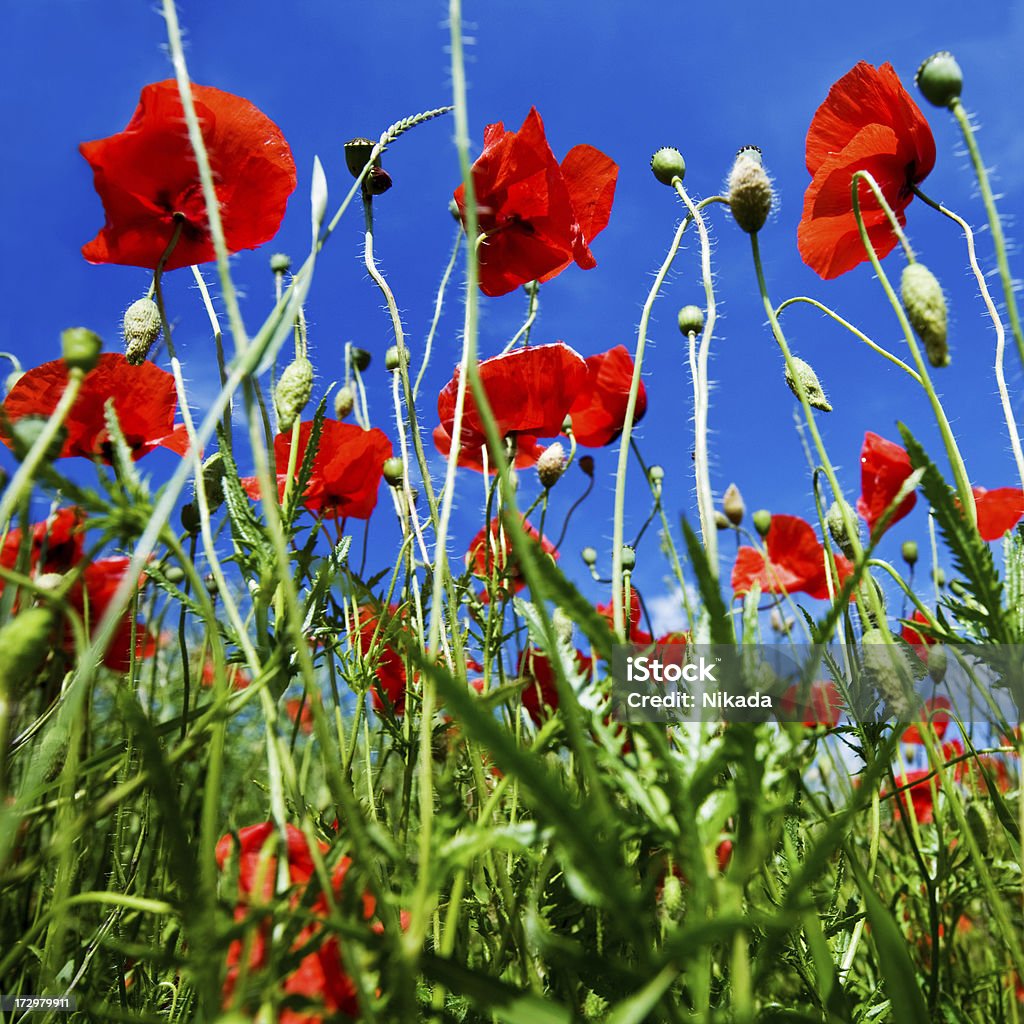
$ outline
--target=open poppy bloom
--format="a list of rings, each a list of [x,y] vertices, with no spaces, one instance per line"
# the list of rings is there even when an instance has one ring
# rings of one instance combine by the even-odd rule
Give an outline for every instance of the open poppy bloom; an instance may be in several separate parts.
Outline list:
[[[651,644],[653,640],[652,634],[644,630],[641,625],[643,618],[643,610],[638,591],[631,584],[629,606],[624,609],[624,613],[627,619],[627,634],[629,643],[645,646]],[[598,604],[595,610],[608,621],[609,629],[614,630],[614,603],[610,600],[607,604]],[[673,643],[677,642],[666,638],[658,643]]]
[[[831,681],[814,682],[806,691],[796,684],[788,688],[782,695],[779,702],[779,712],[782,720],[795,720],[800,719],[805,727],[825,726],[831,728],[836,726],[845,709],[844,702],[836,684]]]
[[[984,541],[999,540],[1024,517],[1024,491],[1018,488],[1007,487],[988,490],[982,487],[973,487],[972,491],[976,504],[978,532]]]
[[[516,434],[516,451],[513,465],[519,469],[533,467],[545,450],[545,446],[537,445],[537,438],[524,434]],[[461,445],[457,462],[458,466],[483,473],[487,453],[486,444],[475,444],[469,445]],[[449,456],[451,449],[451,437],[442,425],[433,430],[432,435],[436,449],[445,457]],[[487,458],[488,473],[492,475],[497,472],[493,459]]]
[[[389,605],[387,615],[383,622],[369,605],[360,607],[359,626],[359,649],[363,657],[371,661],[376,680],[371,689],[372,703],[375,711],[380,712],[388,708],[396,715],[404,714],[407,684],[407,675],[404,659],[398,650],[387,641],[390,624],[400,622],[398,605]]]
[[[80,508],[68,507],[59,510],[42,522],[33,524],[30,530],[28,544],[26,574],[31,576],[52,573],[65,573],[81,559],[83,549],[83,540],[80,530],[84,517]],[[0,551],[0,565],[13,570],[18,568],[23,542],[23,531],[19,528],[12,528],[8,532]],[[4,589],[5,581],[0,577],[0,591]]]
[[[369,519],[376,505],[384,463],[393,453],[391,442],[383,432],[376,428],[365,430],[357,425],[324,419],[318,449],[314,457],[311,476],[304,497],[304,506],[326,518],[342,518]],[[289,431],[275,436],[274,447],[279,497],[283,498],[286,486],[292,435]],[[313,425],[311,420],[300,425],[296,473],[301,466]],[[250,498],[259,499],[260,493],[258,478],[242,478],[242,484]]]
[[[479,230],[484,237],[478,251],[480,288],[487,296],[501,296],[533,280],[548,281],[574,262],[586,270],[597,266],[588,244],[608,224],[619,168],[609,157],[589,145],[576,145],[559,165],[546,139],[543,122],[533,107],[518,132],[506,131],[502,122],[486,126],[483,150],[472,167]],[[464,184],[453,193],[465,227],[467,222]]]
[[[229,663],[224,670],[228,689],[237,690],[246,689],[252,682],[251,677],[238,665]],[[200,681],[202,686],[212,688],[216,682],[216,667],[212,658],[207,658],[200,673]]]
[[[913,647],[916,655],[926,664],[928,660],[928,646],[936,644],[938,641],[935,637],[922,633],[909,624],[905,624],[901,630],[901,636],[904,641]],[[916,608],[911,617],[911,622],[928,626],[928,619]]]
[[[588,368],[582,357],[566,344],[559,343],[519,348],[484,361],[479,364],[480,377],[500,434],[526,435],[535,442],[537,437],[552,437],[560,434],[566,414],[588,381]],[[468,387],[463,411],[461,444],[477,449],[486,442],[482,416]],[[460,372],[457,367],[454,376],[438,395],[438,412],[441,426],[448,437],[452,436]]]
[[[888,62],[879,68],[862,61],[832,86],[827,97],[813,117],[806,140],[806,164],[812,180],[805,194],[803,212],[798,231],[798,247],[804,262],[824,279],[833,279],[868,259],[853,212],[851,185],[855,171],[869,171],[902,226],[906,222],[905,211],[913,196],[912,187],[925,179],[935,164],[935,144],[929,125]],[[863,222],[875,252],[882,259],[898,243],[889,221],[866,183],[860,181],[858,191]]]
[[[85,376],[80,392],[65,421],[66,436],[59,457],[80,456],[110,461],[111,447],[105,416],[105,406],[111,399],[122,432],[135,460],[158,447],[163,447],[182,455],[189,449],[185,427],[174,423],[177,401],[173,376],[148,361],[133,367],[121,353],[102,353],[96,367]],[[64,359],[47,362],[25,372],[3,402],[3,412],[12,424],[25,417],[48,418],[54,411],[67,385],[67,370]],[[11,448],[11,440],[0,422],[0,438]]]
[[[898,818],[902,809],[905,813],[907,808],[906,797],[908,793],[915,818],[919,824],[927,824],[934,821],[934,803],[935,793],[940,785],[940,778],[929,769],[920,769],[896,776],[896,780],[900,789],[896,795],[897,803],[894,815]],[[887,795],[884,790],[880,794],[883,798]]]
[[[634,367],[634,361],[625,346],[619,345],[605,352],[585,358],[588,375],[587,383],[577,396],[570,410],[573,433],[578,444],[587,447],[603,447],[613,441],[622,433]],[[644,416],[647,406],[646,390],[642,381],[639,386],[633,422],[639,422]]]
[[[500,589],[518,592],[526,586],[512,550],[511,541],[501,527],[501,517],[491,519],[490,527],[481,529],[472,540],[465,557],[465,564],[472,574],[486,582],[497,574]],[[539,543],[544,553],[554,559],[559,558],[559,553],[553,544],[545,538],[541,539],[537,531],[524,519],[522,524],[528,536]],[[486,603],[490,598],[489,590],[480,595]]]
[[[94,172],[94,186],[102,199],[107,222],[94,239],[81,249],[88,262],[138,266],[154,270],[181,221],[181,234],[164,267],[168,270],[215,260],[198,170],[186,129],[184,113],[176,81],[169,80],[144,86],[136,111],[123,132],[78,147]],[[280,129],[249,101],[216,88],[192,84],[191,91],[214,178],[226,244],[230,252],[258,247],[276,234],[297,181],[294,160]]]
[[[795,515],[773,515],[766,539],[767,557],[755,548],[746,546],[740,548],[732,570],[731,583],[736,597],[745,594],[756,581],[763,592],[773,594],[804,592],[817,599],[828,598],[826,555],[810,524]],[[843,555],[834,553],[840,586],[852,571],[852,566]]]
[[[875,525],[895,498],[903,484],[913,471],[908,454],[902,447],[869,431],[865,435],[860,457],[861,467],[861,494],[857,502],[857,513],[867,521],[869,531],[874,531]],[[916,494],[912,491],[901,502],[888,521],[887,528],[907,515],[916,504]]]

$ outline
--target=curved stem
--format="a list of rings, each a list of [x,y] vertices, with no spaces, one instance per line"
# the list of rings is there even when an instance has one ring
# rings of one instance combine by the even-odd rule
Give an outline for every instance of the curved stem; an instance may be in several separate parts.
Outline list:
[[[413,388],[413,400],[417,399],[420,386],[430,360],[433,343],[443,306],[444,298],[461,246],[463,232],[460,224],[457,229],[453,248],[437,291],[432,321],[425,341],[423,357]]]
[[[505,354],[515,348],[522,339],[524,345],[528,345],[530,333],[539,312],[539,282],[534,281],[524,286],[528,291],[529,298],[526,318],[523,324],[503,349],[501,354]]]

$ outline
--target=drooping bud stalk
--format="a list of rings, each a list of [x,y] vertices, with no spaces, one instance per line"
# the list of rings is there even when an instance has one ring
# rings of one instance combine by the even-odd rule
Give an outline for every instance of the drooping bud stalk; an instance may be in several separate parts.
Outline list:
[[[847,521],[853,524],[859,538],[860,534],[859,521],[854,509],[844,500],[840,499],[833,502],[826,515],[826,522],[830,535],[843,554],[848,558],[853,558],[855,548],[846,526]]]
[[[384,461],[382,469],[384,478],[389,485],[396,488],[401,486],[404,480],[404,464],[402,459],[397,457],[391,457]]]
[[[713,518],[716,529],[720,530],[724,530],[733,528],[731,522],[722,510],[714,509]]]
[[[75,327],[63,331],[61,336],[63,360],[68,369],[79,369],[86,373],[90,372],[98,364],[103,345],[102,341],[99,336],[90,330],[82,327]]]
[[[550,489],[563,475],[566,465],[566,459],[564,447],[560,442],[554,442],[543,451],[536,464],[538,477],[542,486],[546,489]]]
[[[672,187],[675,179],[681,180],[685,177],[686,169],[685,162],[679,150],[672,147],[663,147],[654,153],[651,159],[651,170],[658,181],[664,185]]]
[[[700,334],[703,330],[705,321],[703,310],[695,305],[687,305],[680,309],[678,315],[678,325],[681,333],[685,336],[692,334]]]
[[[149,297],[143,297],[132,303],[125,312],[122,327],[125,344],[125,357],[130,364],[136,366],[141,365],[146,359],[153,345],[161,334],[161,320],[158,304]]]
[[[901,551],[904,561],[911,567],[915,565],[918,560],[919,555],[917,542],[910,540],[903,542]]]
[[[754,526],[757,532],[762,538],[766,537],[771,527],[771,522],[772,516],[770,511],[766,509],[761,509],[754,512],[752,518]]]
[[[929,102],[940,107],[949,107],[961,94],[963,82],[962,72],[954,56],[949,51],[939,51],[922,62],[915,75],[915,83]]]
[[[182,506],[180,514],[181,524],[187,533],[194,536],[200,532],[201,526],[201,521],[199,511],[194,502],[189,502]]]
[[[662,492],[662,484],[664,476],[664,470],[662,466],[656,464],[649,467],[648,472],[648,479],[652,492],[656,499],[660,499]]]
[[[722,510],[731,524],[737,527],[742,523],[745,513],[745,505],[740,491],[735,483],[730,483],[725,492],[722,499]]]
[[[787,364],[785,371],[786,382],[793,394],[799,398],[799,391],[797,385],[797,379],[802,384],[809,404],[813,408],[826,412],[832,412],[832,407],[827,398],[813,368],[805,361],[796,357],[791,357],[792,368]]]
[[[287,366],[278,381],[274,394],[275,408],[277,412],[279,431],[285,433],[291,431],[293,425],[309,401],[312,391],[314,371],[311,363],[306,357],[300,356]]]
[[[350,366],[361,373],[365,373],[368,369],[372,360],[371,354],[367,350],[354,346],[350,346],[348,351]]]
[[[934,367],[939,368],[949,365],[950,360],[947,341],[947,326],[948,318],[946,302],[941,286],[931,271],[921,263],[911,263],[904,268],[901,281],[901,294],[907,317],[915,332],[924,344],[929,363]]]
[[[739,227],[747,233],[757,233],[764,225],[772,206],[773,194],[771,182],[764,168],[760,148],[749,145],[739,150],[728,179],[728,196],[730,208]]]
[[[353,410],[355,403],[355,393],[353,389],[350,385],[342,385],[336,392],[334,400],[334,406],[336,418],[340,421],[345,419]]]

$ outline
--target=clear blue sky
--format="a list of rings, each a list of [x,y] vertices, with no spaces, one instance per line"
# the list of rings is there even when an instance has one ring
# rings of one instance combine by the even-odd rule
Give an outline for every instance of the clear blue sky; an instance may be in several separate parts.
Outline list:
[[[633,348],[641,304],[680,214],[673,196],[648,173],[648,156],[661,145],[677,145],[688,161],[687,187],[698,197],[720,190],[737,147],[759,144],[781,200],[761,239],[774,300],[801,293],[817,297],[899,352],[898,328],[867,266],[828,284],[803,267],[794,244],[805,186],[803,141],[811,116],[832,82],[859,60],[891,61],[909,88],[918,62],[936,49],[953,48],[965,72],[964,102],[978,116],[985,159],[994,165],[1011,236],[1024,229],[1024,141],[1016,86],[1024,38],[1024,7],[1007,2],[904,4],[865,2],[839,9],[800,0],[768,9],[760,3],[467,2],[470,116],[476,143],[491,120],[517,128],[532,104],[540,110],[557,157],[581,141],[602,148],[622,167],[611,223],[594,244],[597,270],[571,268],[544,290],[534,342],[564,340],[585,355],[622,343]],[[59,330],[74,323],[94,327],[116,348],[121,311],[147,287],[147,272],[133,268],[88,266],[78,252],[102,224],[103,212],[76,144],[123,129],[145,83],[171,77],[157,5],[136,0],[37,0],[6,5],[1,110],[8,146],[2,202],[6,257],[0,343],[31,365],[59,355]],[[234,261],[251,325],[262,320],[272,288],[266,257],[279,248],[298,257],[307,243],[310,167],[319,154],[337,198],[349,185],[340,145],[355,134],[374,136],[401,116],[450,101],[445,4],[430,0],[358,5],[320,0],[274,3],[263,0],[187,0],[179,5],[193,79],[246,96],[280,125],[295,154],[300,180],[279,239]],[[718,494],[736,480],[749,505],[814,517],[807,469],[793,424],[794,405],[755,290],[747,240],[719,206],[711,216],[722,319],[713,350],[713,483]],[[396,187],[377,203],[378,249],[417,349],[429,323],[433,293],[454,236],[447,203],[459,177],[447,119],[420,128],[401,140],[385,158]],[[909,209],[910,238],[950,294],[953,366],[935,376],[963,444],[973,482],[991,487],[1015,483],[991,369],[994,345],[955,229],[916,201]],[[893,369],[810,310],[796,309],[785,323],[797,353],[815,365],[836,410],[819,421],[851,495],[859,488],[858,451],[865,429],[896,439],[895,420],[904,418],[939,456],[925,400]],[[690,464],[690,383],[674,313],[680,305],[703,300],[694,239],[681,255],[658,311],[646,375],[650,410],[638,433],[646,458],[665,465],[668,508],[696,518]],[[388,323],[357,259],[362,224],[356,210],[325,251],[309,302],[312,352],[321,388],[340,375],[342,345],[349,339],[381,356],[390,339]],[[935,133],[939,161],[924,188],[981,226],[984,215],[952,120],[944,111],[923,107]],[[188,270],[167,279],[178,342],[199,405],[213,390],[212,351]],[[607,565],[615,448],[595,453],[601,485],[567,543],[562,563],[576,576],[578,547],[593,543]],[[521,322],[525,298],[515,294],[484,301],[481,352],[496,353]],[[447,380],[458,355],[458,293],[452,292],[428,380],[431,394]],[[478,477],[466,473],[457,514],[456,550],[480,525]],[[380,358],[372,369],[371,414],[393,435],[386,378]],[[637,578],[653,598],[665,572],[652,535],[641,555]],[[903,537],[925,538],[921,506],[893,530],[887,554],[895,559]],[[555,491],[555,523],[582,483],[575,474]],[[154,453],[141,466],[160,478],[172,457]],[[627,536],[643,521],[647,505],[632,500]],[[1021,387],[1023,374],[1010,354],[1012,384]]]

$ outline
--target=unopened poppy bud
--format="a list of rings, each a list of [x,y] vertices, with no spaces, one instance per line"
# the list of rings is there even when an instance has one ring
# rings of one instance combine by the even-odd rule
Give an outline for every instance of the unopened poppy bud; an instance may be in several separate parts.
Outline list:
[[[928,361],[933,367],[940,368],[948,365],[950,361],[947,340],[947,307],[941,286],[931,271],[921,263],[911,263],[904,268],[901,281],[901,293],[908,320],[925,346]]]
[[[389,173],[379,167],[372,167],[363,183],[364,191],[369,195],[373,196],[380,195],[391,189],[393,185],[393,181]]]
[[[944,644],[939,643],[928,647],[927,652],[927,668],[929,676],[935,684],[941,683],[945,677],[948,665],[948,656]]]
[[[398,346],[391,346],[386,350],[385,357],[385,368],[389,371],[397,371],[403,361],[403,359]],[[407,366],[409,359],[407,349],[404,354],[404,361]]]
[[[623,545],[621,551],[621,562],[623,571],[631,572],[635,567],[636,561],[636,554],[634,548],[629,545]]]
[[[762,538],[766,537],[771,527],[771,522],[772,516],[769,510],[761,509],[755,512],[752,517],[754,526],[757,532]]]
[[[389,485],[393,487],[397,487],[401,486],[404,480],[404,464],[402,459],[397,457],[390,457],[383,463],[383,474],[384,478]]]
[[[855,512],[851,506],[844,501],[836,500],[831,505],[826,515],[826,523],[830,534],[836,544],[847,558],[852,558],[854,554],[854,547],[846,525],[848,521],[853,525],[859,539],[859,521]]]
[[[914,566],[918,560],[919,555],[917,542],[910,540],[903,542],[901,551],[904,561],[910,566]]]
[[[990,844],[990,837],[989,826],[984,814],[976,801],[967,802],[965,817],[969,828],[983,856],[988,852]]]
[[[584,563],[588,566],[593,566],[596,564],[598,557],[598,553],[595,548],[589,546],[582,549],[581,553],[581,557]]]
[[[49,653],[54,619],[52,612],[45,607],[35,607],[17,612],[0,630],[0,679],[4,690],[17,694],[23,685],[31,682]]]
[[[671,914],[680,910],[683,905],[683,893],[681,879],[674,873],[670,872],[666,877],[662,886],[661,899],[662,906],[665,912]]]
[[[552,617],[552,622],[558,641],[563,645],[568,646],[572,644],[574,625],[573,621],[569,614],[559,607],[554,610]]]
[[[99,336],[86,328],[77,327],[68,329],[62,332],[62,351],[64,362],[68,369],[79,369],[86,373],[94,369],[98,363],[102,349],[103,343]]]
[[[296,420],[309,401],[312,392],[314,371],[311,363],[305,356],[297,358],[286,367],[278,381],[274,394],[274,400],[278,418],[279,431],[285,433],[291,430]]]
[[[349,360],[352,367],[360,372],[366,372],[370,365],[372,360],[371,354],[367,351],[361,348],[354,346],[350,346],[349,351]]]
[[[772,207],[773,193],[770,179],[764,168],[760,148],[749,146],[739,150],[728,179],[728,196],[730,207],[737,224],[747,233],[757,233],[763,226]]]
[[[356,137],[344,143],[344,154],[347,167],[354,178],[358,178],[369,160],[375,145],[374,141],[364,137]],[[379,166],[380,162],[379,157],[374,161],[375,166]]]
[[[663,481],[664,475],[664,468],[656,463],[648,468],[648,479],[653,484],[659,484]]]
[[[695,305],[687,305],[680,309],[678,315],[678,325],[681,332],[684,336],[691,334],[700,334],[703,330],[705,321],[703,310]]]
[[[122,327],[125,344],[125,356],[129,364],[136,366],[141,365],[146,359],[153,345],[161,334],[161,319],[158,305],[151,298],[143,297],[132,303],[125,312]]]
[[[566,460],[564,448],[560,442],[554,442],[545,449],[537,461],[537,471],[540,482],[545,489],[550,489],[560,479],[564,472],[566,464]]]
[[[571,415],[566,415],[563,420],[561,427],[561,433],[571,436],[573,432]]]
[[[651,159],[651,170],[658,181],[667,186],[672,186],[676,178],[681,180],[685,177],[686,167],[685,162],[679,150],[673,147],[664,147],[655,152]]]
[[[595,465],[593,457],[589,455],[584,455],[579,458],[578,463],[580,469],[588,478],[593,478]]]
[[[202,478],[209,511],[211,514],[217,511],[224,502],[223,480],[225,473],[225,467],[222,453],[218,451],[213,453],[202,465]]]
[[[745,513],[745,505],[741,493],[735,483],[730,483],[723,496],[722,503],[722,510],[731,524],[738,527],[742,523]]]
[[[905,721],[910,708],[909,694],[913,691],[913,671],[906,657],[905,649],[895,644],[888,643],[880,628],[872,628],[864,632],[862,638],[863,669],[870,674],[891,713]]]
[[[291,259],[287,254],[281,253],[273,253],[270,258],[269,263],[271,271],[276,274],[283,274],[289,272],[291,265]]]
[[[813,368],[805,361],[796,357],[791,357],[792,369],[788,363],[785,370],[785,379],[791,391],[799,398],[798,381],[802,384],[809,405],[813,408],[827,412],[832,412],[832,407],[827,398]]]
[[[335,414],[338,420],[343,420],[351,413],[355,403],[355,393],[351,386],[347,385],[342,385],[335,394],[334,403]]]
[[[940,566],[934,569],[932,576],[935,585],[940,588],[944,586],[946,582],[946,575],[944,571]]]
[[[714,524],[718,530],[732,529],[732,524],[723,511],[715,509],[713,514]]]
[[[954,56],[949,51],[940,51],[927,58],[920,66],[915,75],[915,83],[928,101],[937,106],[950,106],[961,94],[963,82],[962,72]]]
[[[185,581],[185,572],[181,567],[173,565],[168,567],[164,571],[164,575],[167,581],[173,585],[178,585]]]
[[[198,509],[194,502],[189,502],[182,506],[180,517],[181,523],[186,532],[191,535],[195,535],[199,533],[201,528],[201,521]]]

